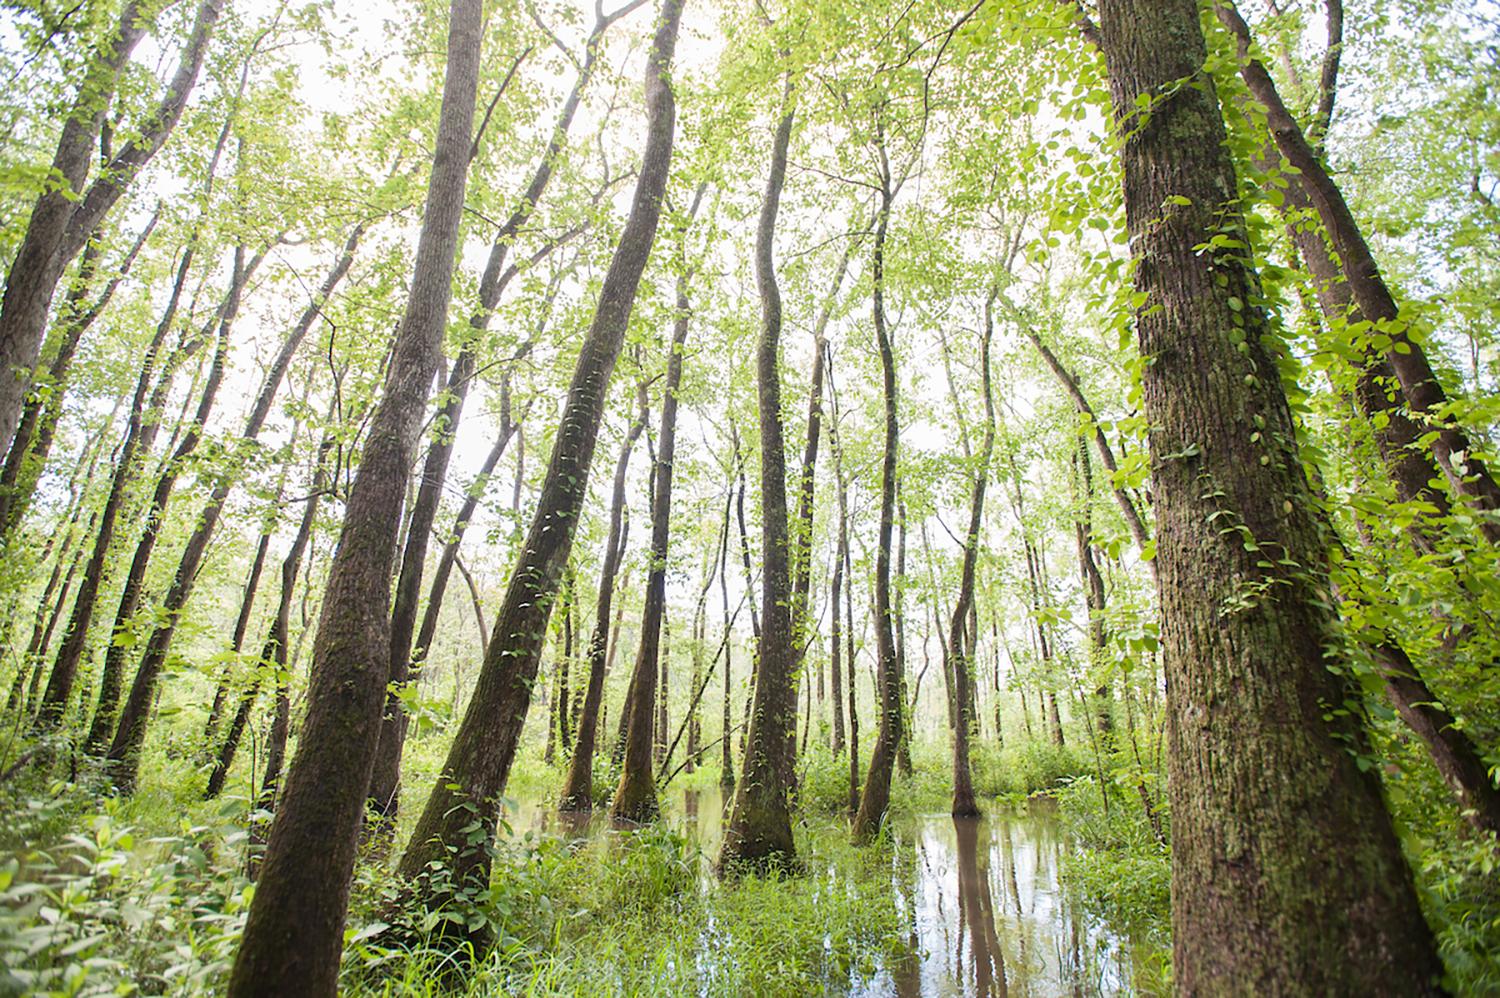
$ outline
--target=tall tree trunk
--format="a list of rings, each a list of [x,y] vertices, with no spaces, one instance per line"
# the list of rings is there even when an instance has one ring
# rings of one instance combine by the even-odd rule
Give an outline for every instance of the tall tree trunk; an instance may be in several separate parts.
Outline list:
[[[874,586],[874,608],[877,658],[881,677],[879,726],[853,830],[856,841],[870,841],[880,830],[888,808],[894,756],[902,737],[903,713],[900,661],[894,642],[891,591],[891,557],[897,465],[898,431],[897,390],[894,356],[884,311],[884,254],[892,198],[889,166],[885,163],[883,133],[880,144],[882,152],[880,207],[876,228],[873,259],[873,317],[882,370],[884,409],[884,448],[882,462],[880,516]]]
[[[512,422],[507,411],[502,417],[502,425],[498,436],[474,480],[466,491],[464,501],[458,513],[435,568],[420,626],[412,654],[413,665],[425,661],[437,632],[439,617],[447,586],[464,535],[475,514],[495,468],[507,449],[511,439],[519,434],[519,425]],[[377,760],[377,773],[382,764]]]
[[[274,517],[266,518],[245,585],[242,590],[240,608],[231,645],[232,656],[237,658],[243,647],[243,643],[253,611],[254,605],[276,523]],[[235,664],[232,659],[221,671],[204,730],[203,741],[206,747],[218,739],[218,729],[235,674]]]
[[[741,771],[719,861],[721,866],[787,867],[796,861],[791,825],[788,777],[794,764],[797,660],[792,614],[793,594],[789,545],[785,450],[780,397],[779,346],[782,327],[782,306],[773,257],[775,230],[785,175],[793,121],[792,80],[787,78],[781,115],[774,134],[769,176],[756,230],[755,263],[762,315],[756,359],[761,455],[762,531],[762,608],[752,696],[753,702]]]
[[[857,814],[859,806],[859,719],[857,705],[857,680],[855,664],[855,641],[854,634],[852,558],[846,532],[844,539],[845,570],[846,574],[845,601],[846,626],[845,635],[848,694],[849,754],[849,802],[848,811],[851,821]]]
[[[1001,697],[999,636],[997,615],[992,607],[991,614],[991,633],[993,664],[992,676],[993,680],[992,689],[994,701],[993,705],[996,743],[997,747],[1004,747],[1004,729],[1002,721],[1002,704]]]
[[[55,531],[50,537],[38,564],[45,564],[54,540],[61,537],[52,569],[39,597],[29,641],[20,657],[16,676],[5,707],[6,713],[11,714],[22,711],[25,706],[27,682],[37,685],[46,642],[51,632],[51,621],[55,621],[66,598],[77,565],[81,559],[82,548],[74,549],[85,507],[83,499],[92,483],[102,445],[102,432],[97,442],[92,440],[85,444],[84,453],[92,452],[82,483],[75,479],[70,487],[71,507],[59,532]],[[12,611],[14,621],[16,607]]]
[[[78,569],[83,562],[84,546],[80,545],[75,549],[69,566],[48,616],[47,622],[33,655],[35,663],[28,685],[25,710],[29,718],[40,708],[41,680],[43,671],[41,663],[45,660],[52,636],[68,605],[68,597]],[[91,533],[97,519],[96,514],[91,516],[85,528],[85,536]]]
[[[572,697],[570,687],[571,664],[574,653],[574,605],[576,597],[576,575],[571,565],[565,571],[561,595],[563,614],[562,622],[563,646],[559,662],[558,719],[558,731],[561,750],[570,754],[572,745]]]
[[[814,355],[808,394],[807,432],[797,484],[797,510],[791,533],[792,549],[790,555],[793,575],[792,644],[798,660],[797,679],[800,680],[801,662],[812,643],[806,633],[809,627],[816,467],[820,444],[826,356],[826,333],[855,245],[851,239],[842,255],[836,270],[832,288],[817,316],[814,327]],[[792,750],[785,755],[789,765],[793,767],[786,775],[788,782],[794,782],[796,751]],[[824,696],[822,667],[818,671],[818,695],[820,702]]]
[[[593,763],[606,667],[606,651],[616,576],[623,561],[625,540],[622,527],[627,473],[630,455],[645,426],[648,416],[644,384],[640,389],[637,415],[627,430],[616,464],[610,503],[609,529],[600,576],[595,612],[595,626],[587,651],[588,677],[576,740],[558,806],[560,811],[581,812],[592,810],[593,785],[592,781]]]
[[[610,24],[645,0],[637,0],[619,12],[606,16],[600,6],[574,85],[564,102],[546,148],[509,218],[497,229],[479,285],[479,308],[470,318],[468,335],[454,364],[437,418],[433,443],[429,447],[407,532],[394,598],[391,627],[390,688],[369,795],[369,804],[380,822],[393,822],[399,808],[400,764],[408,722],[396,692],[411,676],[412,645],[428,541],[438,508],[467,394],[476,374],[479,347],[507,285],[519,271],[518,265],[505,266],[509,251],[545,193],[596,62],[599,45]],[[536,263],[569,235],[547,243],[530,262]],[[432,606],[440,608],[442,588],[434,581]]]
[[[627,698],[629,712],[623,766],[610,811],[613,819],[640,822],[652,820],[658,815],[652,751],[664,752],[667,729],[666,703],[668,663],[667,650],[659,645],[665,612],[665,588],[676,443],[676,419],[683,368],[683,355],[691,318],[688,285],[695,269],[687,263],[686,230],[678,234],[683,244],[679,252],[673,335],[669,343],[657,458],[653,473],[651,504],[651,535],[639,647]],[[695,217],[705,188],[699,185],[687,217]]]
[[[305,564],[298,639],[287,660],[287,644],[289,637],[290,596],[286,583],[295,584],[295,571],[289,575],[284,571],[292,552],[300,546],[305,552],[311,545],[317,506],[331,476],[337,469],[329,467],[331,435],[325,432],[324,443],[320,448],[314,473],[314,481],[298,532],[283,564],[283,585],[281,597],[286,604],[287,621],[284,625],[280,607],[272,622],[276,632],[268,637],[266,648],[271,649],[270,637],[277,639],[272,659],[276,664],[275,704],[267,737],[266,757],[256,809],[270,814],[276,809],[290,730],[290,679],[299,658],[310,620],[309,604],[314,558],[306,555],[302,559]],[[266,839],[267,821],[255,821],[251,828],[251,848],[261,853],[253,852],[249,869],[252,879],[258,875]]]
[[[664,607],[662,621],[662,633],[660,653],[658,657],[659,667],[659,676],[656,687],[655,699],[657,707],[652,733],[652,760],[659,769],[665,760],[667,731],[669,723],[668,703],[671,632],[669,616]]]
[[[1119,470],[1114,455],[1093,408],[1082,391],[1076,378],[1059,360],[1055,354],[1028,324],[1023,329],[1087,425],[1088,432],[1101,463],[1109,473],[1114,483]],[[1144,551],[1148,546],[1150,535],[1134,500],[1123,485],[1112,485],[1112,492],[1138,548]],[[1154,560],[1147,563],[1154,577],[1156,569]]]
[[[583,343],[532,524],[507,588],[472,698],[398,869],[406,877],[416,881],[432,862],[453,862],[451,883],[460,889],[489,882],[490,848],[496,830],[496,801],[506,782],[530,702],[546,621],[571,549],[577,519],[583,503],[609,381],[629,321],[637,289],[655,237],[670,166],[675,124],[675,103],[668,79],[682,9],[681,0],[665,0],[652,46],[646,84],[647,119],[645,147],[631,211],[603,283],[592,325]],[[419,887],[433,902],[440,885],[430,882]],[[477,819],[483,834],[469,831]]]
[[[156,106],[140,123],[138,135],[105,164],[92,184],[84,188],[95,147],[114,92],[130,54],[148,26],[142,3],[131,0],[125,4],[117,27],[108,31],[95,53],[64,123],[52,167],[64,182],[47,190],[38,200],[9,273],[0,310],[0,441],[12,442],[41,344],[52,298],[65,269],[102,224],[103,219],[143,167],[159,151],[179,119],[202,66],[212,32],[226,0],[202,0],[175,73]]]
[[[735,502],[742,570],[746,589],[753,590],[755,583],[750,544],[745,513],[745,496],[747,487],[743,457],[740,449],[737,428],[731,418],[730,427],[738,485]],[[754,700],[753,691],[756,680],[761,636],[760,618],[753,597],[749,601],[752,637],[750,668],[740,730],[740,748],[742,756],[745,752],[750,724],[750,715]]]
[[[841,598],[844,579],[843,574],[847,542],[847,529],[845,503],[843,497],[843,483],[841,477],[837,484],[840,495],[839,500],[838,534],[836,545],[834,569],[831,584],[831,601],[832,615],[829,653],[830,657],[830,675],[833,716],[831,750],[835,757],[845,750],[845,736],[841,655]]]
[[[1393,640],[1372,648],[1372,656],[1384,682],[1388,696],[1405,722],[1422,739],[1441,778],[1457,799],[1464,817],[1478,831],[1500,838],[1500,792],[1491,780],[1488,767],[1473,742],[1429,688],[1406,652]]]
[[[431,177],[408,303],[395,344],[385,395],[373,415],[367,444],[348,496],[343,532],[330,572],[314,646],[307,714],[267,843],[263,866],[227,991],[234,998],[272,994],[335,995],[350,881],[371,765],[379,737],[389,660],[389,599],[400,525],[401,495],[414,456],[427,394],[439,361],[464,198],[482,39],[482,5],[476,0],[453,0],[450,6],[447,68]]]
[[[985,411],[983,439],[971,483],[970,519],[964,541],[960,585],[950,622],[948,646],[955,681],[956,723],[953,729],[954,783],[952,813],[955,818],[975,817],[980,813],[975,800],[970,762],[970,738],[977,721],[976,707],[971,695],[976,642],[965,630],[969,623],[975,597],[975,579],[990,461],[994,447],[995,419],[990,363],[994,300],[998,295],[998,287],[992,287],[985,302],[980,351],[981,380]]]
[[[1272,349],[1270,324],[1257,305],[1259,281],[1245,254],[1197,249],[1226,228],[1241,245],[1248,239],[1234,201],[1238,189],[1212,81],[1202,70],[1207,54],[1192,0],[1103,0],[1099,26],[1121,146],[1127,220],[1144,307],[1137,317],[1140,353],[1152,360],[1143,373],[1144,414],[1151,424],[1164,662],[1168,693],[1169,778],[1173,821],[1174,979],[1180,992],[1215,991],[1229,981],[1256,992],[1437,993],[1442,971],[1374,772],[1361,772],[1351,750],[1365,744],[1359,718],[1352,714],[1326,719],[1327,704],[1344,702],[1352,690],[1328,658],[1336,624],[1329,609],[1325,549]],[[1151,118],[1142,122],[1138,96],[1151,100]]]
[[[907,524],[905,506],[897,479],[897,553],[895,571],[896,583],[893,594],[893,626],[900,699],[903,713],[901,737],[896,750],[896,767],[902,776],[910,777],[914,771],[911,756],[911,720],[916,703],[908,698],[906,679],[905,598]]]
[[[730,520],[735,491],[733,475],[726,486],[723,528],[721,532],[719,557],[720,567],[719,585],[721,597],[723,627],[724,669],[721,721],[721,758],[720,789],[725,800],[732,800],[731,793],[736,783],[731,736],[732,732],[732,665],[733,633],[727,582],[729,568],[728,551]]]
[[[1088,656],[1089,672],[1098,674],[1104,668],[1108,645],[1108,637],[1105,624],[1106,600],[1104,581],[1094,557],[1092,515],[1093,479],[1087,447],[1080,441],[1075,456],[1075,467],[1081,487],[1075,514],[1075,539],[1088,616]],[[1099,737],[1106,748],[1110,747],[1113,729],[1111,686],[1106,680],[1093,690],[1093,709]]]

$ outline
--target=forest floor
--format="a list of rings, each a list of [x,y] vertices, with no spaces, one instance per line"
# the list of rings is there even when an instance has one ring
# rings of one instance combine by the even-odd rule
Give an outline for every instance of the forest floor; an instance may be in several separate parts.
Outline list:
[[[1034,743],[975,752],[975,775],[985,816],[964,822],[950,818],[945,746],[918,745],[913,775],[898,777],[892,813],[876,846],[858,849],[848,842],[848,760],[814,744],[800,772],[796,829],[801,875],[721,881],[712,873],[725,819],[717,765],[675,777],[662,795],[663,820],[643,828],[615,828],[602,811],[580,821],[564,819],[552,806],[562,774],[533,746],[522,752],[505,802],[496,873],[487,896],[463,911],[403,912],[388,856],[367,855],[357,869],[346,936],[342,990],[349,995],[848,995],[857,998],[1170,993],[1169,856],[1133,787],[1114,785],[1107,805],[1085,759],[1056,746]],[[201,801],[201,766],[185,750],[157,753],[137,794],[126,800],[98,792],[103,780],[83,765],[48,784],[24,774],[0,789],[0,994],[197,994],[221,990],[254,888],[247,871],[252,815],[244,793]],[[1495,852],[1451,857],[1414,840],[1422,897],[1432,906],[1458,994],[1485,994],[1494,963],[1483,865]],[[426,786],[441,763],[439,739],[417,738],[409,747],[408,787]],[[495,941],[483,956],[434,941],[450,919],[489,933]],[[595,783],[603,793],[613,785],[602,762]],[[403,826],[416,817],[409,801]]]
[[[663,821],[642,829],[613,829],[606,816],[566,822],[551,806],[560,774],[524,753],[511,782],[492,890],[474,910],[427,915],[418,927],[432,933],[446,917],[482,924],[496,942],[477,963],[465,950],[395,943],[391,902],[398,888],[387,867],[372,855],[358,867],[346,937],[343,991],[363,995],[450,994],[788,995],[925,996],[1154,993],[1166,986],[1166,852],[1109,889],[1107,900],[1091,899],[1077,832],[1099,809],[1083,799],[1093,785],[1068,752],[1041,745],[978,760],[986,817],[958,823],[949,816],[943,751],[919,747],[915,776],[899,778],[896,808],[877,847],[853,848],[846,833],[847,761],[814,747],[801,774],[797,842],[804,869],[799,876],[720,882],[712,872],[725,818],[716,765],[676,778],[663,796]],[[245,797],[198,801],[192,759],[168,755],[129,801],[100,795],[96,776],[81,768],[72,783],[7,788],[0,877],[0,992],[200,994],[222,986],[254,887],[245,870],[251,817]],[[419,787],[439,761],[420,739],[414,745],[408,785]]]

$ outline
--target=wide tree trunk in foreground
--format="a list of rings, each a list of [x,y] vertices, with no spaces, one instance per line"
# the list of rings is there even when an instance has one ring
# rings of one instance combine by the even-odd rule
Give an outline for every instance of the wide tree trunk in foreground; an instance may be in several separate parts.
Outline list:
[[[795,862],[788,783],[795,749],[797,653],[794,643],[785,450],[780,397],[779,346],[782,324],[782,307],[773,258],[775,228],[785,177],[793,117],[789,79],[773,143],[770,171],[756,232],[755,263],[762,310],[761,332],[757,348],[757,378],[761,447],[762,535],[762,607],[749,728],[730,818],[720,857],[720,866],[787,867]]]
[[[477,0],[454,0],[450,7],[447,68],[431,177],[408,303],[398,334],[384,396],[373,416],[365,449],[348,496],[343,530],[330,572],[314,648],[306,719],[268,839],[263,866],[227,991],[231,995],[336,995],[344,922],[366,789],[380,728],[389,664],[389,603],[404,491],[432,381],[439,362],[466,184],[482,38],[482,4]]]
[[[1329,655],[1337,640],[1328,601],[1325,548],[1272,349],[1270,324],[1257,306],[1258,278],[1242,251],[1247,236],[1235,205],[1237,189],[1194,0],[1104,0],[1099,25],[1121,148],[1127,220],[1145,307],[1137,317],[1146,415],[1152,426],[1163,656],[1168,688],[1169,783],[1172,799],[1174,984],[1181,993],[1209,993],[1230,987],[1256,993],[1437,994],[1441,968],[1375,774],[1355,765],[1365,737],[1355,714],[1325,719],[1329,705],[1343,703],[1353,692]],[[1240,249],[1198,249],[1225,228]],[[1140,96],[1151,101],[1150,120],[1141,120]]]
[[[587,481],[611,374],[621,347],[639,283],[653,245],[670,166],[677,110],[668,79],[682,10],[682,0],[666,0],[653,42],[646,82],[647,134],[631,212],[602,285],[593,322],[582,346],[534,517],[506,591],[471,701],[398,869],[413,881],[427,871],[429,862],[454,863],[452,882],[463,890],[487,888],[499,796],[509,775],[530,701],[548,616],[571,549],[577,520],[587,493]],[[430,882],[419,890],[436,891],[440,887]],[[470,834],[476,820],[483,834]]]

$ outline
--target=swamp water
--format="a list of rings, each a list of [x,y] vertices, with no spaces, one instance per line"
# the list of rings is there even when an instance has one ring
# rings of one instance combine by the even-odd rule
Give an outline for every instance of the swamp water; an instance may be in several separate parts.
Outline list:
[[[944,813],[897,817],[892,832],[889,891],[903,927],[902,956],[880,960],[874,973],[857,973],[841,986],[832,981],[826,993],[862,998],[1008,998],[1012,996],[1113,995],[1130,991],[1130,949],[1127,941],[1078,909],[1059,883],[1059,868],[1069,845],[1047,800],[1016,809],[1001,809],[976,819],[955,819]],[[718,854],[727,818],[718,790],[677,789],[663,798],[663,823],[694,844],[701,853],[700,889],[712,889],[712,861]],[[570,819],[539,803],[522,802],[506,817],[515,834],[555,837],[580,843],[613,834],[607,815]],[[832,831],[846,828],[834,818],[812,818]],[[837,869],[821,871],[837,878]]]

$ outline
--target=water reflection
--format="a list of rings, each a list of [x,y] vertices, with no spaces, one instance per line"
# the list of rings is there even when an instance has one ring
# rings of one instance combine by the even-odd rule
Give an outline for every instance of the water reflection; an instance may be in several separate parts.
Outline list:
[[[991,898],[988,857],[989,853],[989,827],[980,818],[954,818],[955,834],[958,852],[957,871],[961,922],[967,922],[974,994],[979,998],[1007,995],[1006,971],[1004,953],[995,925],[995,916]],[[961,941],[957,964],[964,965]]]
[[[892,899],[905,924],[906,953],[849,990],[854,998],[1009,998],[1062,995],[1085,996],[1115,994],[1129,990],[1128,952],[1122,940],[1085,916],[1065,897],[1059,882],[1059,866],[1068,845],[1049,809],[1040,803],[1028,809],[999,812],[976,819],[954,819],[946,815],[922,815],[896,821],[890,867]],[[706,858],[704,879],[711,879],[710,862],[718,853],[726,817],[717,789],[675,790],[662,800],[663,821],[696,843]],[[508,819],[518,835],[530,831],[577,840],[604,834],[610,827],[607,814],[565,816],[544,805],[521,804]]]
[[[1008,998],[1030,996],[1115,994],[1127,990],[1128,968],[1122,942],[1078,911],[1062,894],[1057,871],[1065,844],[1054,819],[1040,807],[1032,811],[998,814],[975,819],[921,816],[897,824],[897,848],[910,856],[910,874],[896,874],[894,885],[909,919],[911,946],[918,966],[895,966],[854,992],[863,998],[920,996],[924,998]]]

